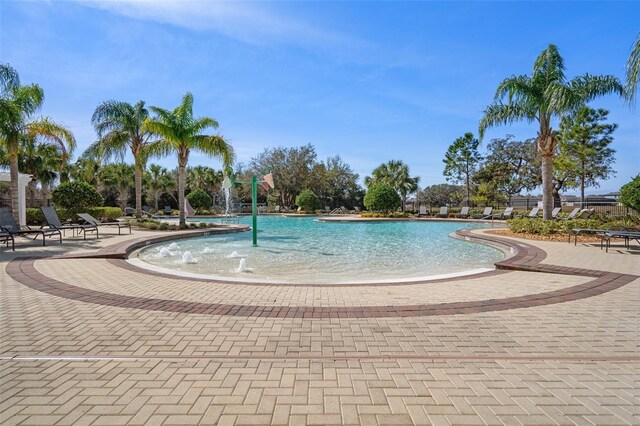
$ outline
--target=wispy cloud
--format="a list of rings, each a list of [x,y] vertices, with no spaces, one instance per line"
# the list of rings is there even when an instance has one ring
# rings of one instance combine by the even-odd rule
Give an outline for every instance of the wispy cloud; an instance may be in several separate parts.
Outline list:
[[[331,44],[345,42],[345,36],[324,30],[312,24],[274,10],[272,5],[242,1],[232,2],[182,0],[74,0],[78,3],[135,19],[159,22],[195,30],[212,30],[229,37],[253,44],[263,44],[271,42],[285,42],[297,44]]]

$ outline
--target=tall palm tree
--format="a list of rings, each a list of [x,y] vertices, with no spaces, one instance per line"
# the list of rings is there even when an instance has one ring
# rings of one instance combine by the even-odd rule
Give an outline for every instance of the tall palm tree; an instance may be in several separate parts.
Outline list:
[[[121,209],[125,210],[129,196],[129,191],[133,183],[131,178],[133,173],[133,166],[122,163],[110,164],[104,167],[100,170],[98,178],[101,184],[105,189],[112,188],[118,191],[118,201]]]
[[[136,217],[142,217],[142,178],[148,156],[147,150],[151,142],[151,133],[143,129],[143,124],[150,114],[142,100],[133,105],[124,102],[110,100],[102,103],[96,109],[92,117],[92,123],[100,139],[88,148],[89,152],[96,156],[106,159],[115,158],[122,160],[129,150],[134,158],[135,191],[136,205]]]
[[[640,79],[640,34],[639,32],[627,62],[626,71],[626,77],[625,94],[627,99],[630,103],[634,101],[636,95],[638,82]]]
[[[167,169],[156,164],[151,164],[145,175],[145,184],[147,188],[153,196],[154,202],[154,208],[157,212],[159,207],[158,204],[159,198],[162,194],[167,192],[174,188],[175,188],[175,182],[171,173]]]
[[[42,143],[58,145],[64,154],[64,161],[67,161],[76,145],[75,139],[69,130],[46,117],[33,118],[34,114],[40,109],[44,100],[44,92],[37,84],[21,85],[17,71],[8,64],[0,64],[0,142],[5,148],[9,157],[11,209],[15,220],[19,221],[18,210],[19,150],[21,137],[40,138]]]
[[[623,94],[624,90],[618,79],[612,75],[594,76],[587,74],[573,78],[569,82],[565,78],[565,69],[564,62],[555,45],[551,44],[536,58],[531,76],[524,75],[508,77],[497,88],[494,103],[488,106],[479,124],[480,137],[482,138],[487,128],[522,120],[530,122],[537,121],[539,125],[538,136],[536,141],[538,154],[541,158],[541,163],[543,194],[543,218],[550,219],[553,206],[552,186],[553,182],[553,160],[558,142],[556,136],[557,132],[552,129],[551,124],[552,119],[558,119],[576,110],[581,106],[599,96],[611,93]],[[501,101],[506,97],[507,103]]]
[[[398,192],[402,199],[402,209],[405,210],[407,196],[417,191],[419,183],[419,177],[411,177],[408,166],[401,161],[392,160],[387,163],[381,165],[374,170],[371,177],[365,177],[365,185],[369,186],[374,183],[385,183],[389,185]]]
[[[185,171],[188,161],[189,155],[192,150],[197,150],[209,155],[221,157],[225,167],[232,164],[234,157],[233,149],[222,136],[201,134],[208,128],[218,128],[218,122],[212,118],[206,117],[197,118],[193,117],[193,96],[188,91],[184,96],[181,104],[172,111],[157,107],[150,107],[157,117],[147,119],[144,124],[144,129],[160,137],[158,143],[153,145],[150,152],[154,155],[166,156],[172,153],[177,153],[178,159],[178,191],[180,215],[180,228],[186,228],[185,205],[184,201],[185,179]]]

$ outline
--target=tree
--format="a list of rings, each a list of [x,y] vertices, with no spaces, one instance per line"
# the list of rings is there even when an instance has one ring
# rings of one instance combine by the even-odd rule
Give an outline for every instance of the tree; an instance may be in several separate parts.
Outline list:
[[[379,211],[386,214],[397,209],[401,203],[401,199],[396,190],[387,183],[373,183],[368,189],[364,199],[364,204],[367,209],[371,211]]]
[[[151,164],[145,175],[144,182],[148,190],[152,193],[154,201],[154,207],[155,211],[158,211],[158,202],[161,195],[175,188],[175,182],[171,173],[165,168],[155,164]]]
[[[19,147],[21,138],[27,137],[40,139],[41,143],[58,145],[64,153],[65,161],[71,154],[76,145],[74,137],[69,130],[46,117],[36,118],[31,118],[41,107],[44,100],[44,92],[37,84],[21,85],[17,71],[8,64],[0,64],[0,144],[4,146],[9,158],[11,210],[15,220],[19,222],[18,213]]]
[[[617,129],[617,124],[606,124],[608,111],[604,109],[593,109],[583,105],[575,114],[563,117],[558,135],[559,145],[559,156],[566,157],[574,166],[581,193],[581,202],[585,203],[585,187],[599,187],[598,180],[607,179],[616,173],[613,167],[615,150],[608,147],[613,141],[613,132]]]
[[[538,136],[536,140],[538,154],[541,158],[541,168],[543,192],[543,219],[550,219],[553,206],[552,190],[553,176],[553,160],[557,146],[557,133],[551,127],[552,119],[562,117],[575,111],[581,106],[599,96],[611,93],[623,94],[624,90],[618,79],[612,75],[594,76],[587,74],[576,77],[569,81],[565,80],[565,71],[564,62],[555,45],[551,44],[536,58],[531,76],[523,75],[506,78],[497,88],[494,103],[488,106],[479,124],[480,138],[489,127],[524,120],[531,122],[537,121],[539,125]],[[501,101],[506,97],[507,103]]]
[[[305,189],[297,196],[295,201],[296,205],[306,212],[312,212],[320,208],[320,201],[316,194],[312,191],[308,189]]]
[[[184,96],[181,104],[172,111],[157,107],[150,107],[157,117],[147,119],[143,126],[144,130],[159,136],[161,139],[149,149],[151,154],[165,157],[171,153],[176,153],[178,158],[178,192],[180,215],[179,225],[181,229],[186,228],[185,203],[184,199],[185,193],[185,171],[188,161],[189,155],[192,150],[197,150],[209,155],[221,157],[225,167],[230,167],[234,158],[233,147],[220,135],[208,135],[201,133],[209,128],[218,128],[218,122],[212,118],[208,117],[194,118],[193,113],[193,96],[188,91]]]
[[[640,174],[635,176],[631,181],[623,186],[620,191],[620,202],[625,206],[640,212]]]
[[[105,159],[116,158],[122,161],[128,150],[134,158],[136,216],[140,218],[142,214],[142,178],[148,156],[148,149],[151,144],[151,133],[143,129],[143,124],[149,115],[144,102],[140,101],[133,105],[125,102],[111,100],[102,103],[95,110],[91,120],[100,139],[88,148],[88,152]]]
[[[464,187],[456,185],[446,184],[438,184],[426,187],[418,194],[417,198],[420,203],[428,204],[431,206],[459,205],[465,197]]]
[[[192,207],[197,210],[202,210],[209,209],[211,206],[213,201],[212,197],[203,190],[198,188],[188,194],[186,197]]]
[[[321,203],[326,206],[333,208],[344,206],[351,208],[362,205],[363,190],[358,183],[358,174],[354,173],[350,166],[343,161],[339,156],[330,157],[324,162],[315,163],[311,171],[313,178],[310,188],[318,195]]]
[[[443,174],[451,181],[455,183],[464,182],[466,187],[466,205],[470,206],[470,197],[471,181],[479,163],[483,159],[478,151],[479,140],[474,138],[472,133],[468,132],[462,137],[456,139],[449,147],[444,157],[445,168]]]
[[[121,164],[110,164],[104,167],[100,170],[99,179],[100,183],[106,188],[112,188],[116,190],[118,194],[118,199],[119,205],[122,210],[126,208],[129,197],[129,192],[134,183],[134,166],[120,163]]]
[[[474,181],[480,185],[487,184],[482,190],[486,193],[491,189],[505,194],[509,203],[513,196],[524,190],[531,190],[540,185],[541,178],[539,162],[536,153],[535,140],[531,139],[523,141],[514,140],[512,134],[505,137],[493,139],[487,146],[487,157],[474,177]]]
[[[103,205],[103,199],[99,192],[94,187],[83,181],[64,182],[53,191],[53,199],[57,206],[74,211],[85,211],[87,208],[99,206]]]
[[[402,209],[404,212],[407,197],[412,193],[418,191],[419,177],[411,177],[409,167],[401,161],[392,160],[387,163],[382,164],[375,169],[370,177],[365,177],[365,185],[368,187],[378,183],[384,183],[389,185],[400,195],[402,202]]]
[[[626,75],[625,96],[629,103],[633,102],[637,93],[637,85],[640,78],[640,33],[638,33],[626,65]]]

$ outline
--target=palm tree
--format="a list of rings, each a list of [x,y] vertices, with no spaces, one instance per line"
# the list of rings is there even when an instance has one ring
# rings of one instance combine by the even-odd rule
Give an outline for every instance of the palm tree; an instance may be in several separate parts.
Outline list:
[[[165,156],[173,152],[178,155],[178,191],[180,215],[180,228],[186,228],[184,195],[185,185],[185,171],[188,161],[189,153],[193,150],[198,150],[210,155],[222,157],[224,166],[230,166],[234,158],[233,148],[219,135],[207,135],[200,133],[209,128],[218,128],[218,122],[210,117],[193,118],[193,96],[188,91],[184,96],[181,104],[172,111],[157,107],[151,107],[156,117],[145,121],[143,129],[157,135],[162,139],[153,145],[151,151],[152,155]]]
[[[46,117],[31,118],[40,109],[44,100],[44,92],[37,84],[21,85],[17,71],[7,64],[0,64],[0,142],[5,148],[9,157],[11,209],[15,220],[19,220],[18,211],[19,146],[22,138],[39,138],[42,144],[57,144],[63,153],[63,162],[67,161],[76,145],[75,139],[69,130]]]
[[[634,44],[630,55],[627,62],[626,71],[626,80],[625,93],[626,97],[631,104],[635,99],[637,89],[637,85],[640,78],[640,33],[639,33]]]
[[[618,79],[612,75],[594,76],[587,74],[576,77],[569,81],[565,79],[565,71],[564,62],[555,45],[550,44],[537,58],[534,64],[532,75],[513,76],[506,79],[498,86],[493,104],[488,106],[479,125],[480,136],[482,139],[487,128],[522,120],[539,123],[538,137],[536,141],[538,154],[541,158],[541,163],[543,194],[543,218],[550,219],[553,206],[552,186],[553,180],[553,160],[558,142],[554,131],[551,126],[551,120],[560,118],[573,112],[586,103],[599,96],[611,93],[623,94],[624,90]],[[507,104],[501,101],[507,96]]]
[[[145,175],[145,183],[149,191],[153,194],[155,211],[158,211],[159,206],[158,205],[159,197],[170,190],[175,187],[175,182],[171,173],[165,168],[155,164],[151,164]]]
[[[365,177],[365,185],[369,186],[374,183],[384,183],[388,184],[398,192],[402,199],[402,209],[405,211],[406,200],[408,195],[418,190],[419,177],[411,177],[409,171],[409,167],[401,161],[392,160],[387,163],[381,165],[374,170],[371,177]]]
[[[128,198],[129,198],[129,191],[133,183],[131,178],[133,173],[133,166],[122,163],[110,164],[101,169],[99,175],[99,180],[103,187],[116,189],[118,193],[118,199],[120,207],[123,211],[126,207]]]
[[[139,101],[134,105],[124,102],[110,100],[102,103],[96,109],[92,117],[92,123],[100,139],[88,148],[88,152],[105,159],[114,158],[123,159],[127,151],[130,151],[134,158],[135,191],[136,215],[139,219],[142,214],[142,178],[148,156],[147,150],[151,142],[151,133],[143,129],[143,124],[149,113],[143,101]]]

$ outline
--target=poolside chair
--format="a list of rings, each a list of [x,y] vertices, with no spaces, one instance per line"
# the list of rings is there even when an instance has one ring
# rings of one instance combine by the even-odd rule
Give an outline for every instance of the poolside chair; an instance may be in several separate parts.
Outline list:
[[[503,212],[499,214],[492,215],[490,216],[493,220],[493,218],[502,219],[509,219],[513,217],[513,207],[506,207],[504,212]]]
[[[0,242],[4,242],[6,245],[8,249],[9,245],[10,241],[12,246],[12,251],[15,251],[15,240],[13,236],[8,231],[0,230]]]
[[[524,217],[529,218],[538,218],[538,214],[540,210],[540,208],[538,207],[534,207],[527,216]]]
[[[479,219],[486,219],[491,218],[493,209],[493,207],[485,207],[485,208],[482,214],[476,215],[475,214],[474,218]]]
[[[583,209],[579,214],[577,217],[579,219],[587,219],[591,217],[595,212],[595,210],[593,209]]]
[[[426,206],[420,206],[419,211],[418,217],[424,216],[428,216],[429,214]]]
[[[628,229],[624,227],[610,227],[605,229],[585,228],[574,228],[569,231],[568,236],[568,242],[570,243],[572,234],[574,237],[574,245],[577,245],[577,239],[580,234],[600,235],[602,236],[609,232],[616,231],[627,231]]]
[[[4,233],[8,233],[13,240],[16,235],[25,236],[29,234],[34,235],[35,240],[39,235],[42,236],[44,247],[46,244],[46,237],[50,237],[54,235],[58,235],[61,243],[62,243],[62,235],[59,230],[49,229],[23,229],[18,225],[16,223],[9,209],[7,208],[0,208],[0,230]]]
[[[469,213],[470,207],[466,206],[464,206],[463,208],[462,206],[461,212],[455,215],[456,217],[461,218],[465,218],[465,219],[469,217]]]
[[[602,249],[604,243],[606,240],[606,250],[607,254],[611,243],[611,240],[615,238],[620,239],[624,239],[626,249],[630,249],[630,241],[635,240],[636,242],[640,242],[640,231],[610,231],[601,236],[601,241],[600,248]]]
[[[50,229],[55,229],[64,233],[65,230],[72,230],[75,236],[75,231],[78,231],[78,236],[81,232],[86,241],[86,235],[87,231],[92,232],[96,231],[96,238],[99,238],[99,234],[98,227],[92,224],[73,224],[63,225],[54,208],[52,207],[41,207],[41,210]]]
[[[446,206],[442,206],[438,214],[436,214],[436,217],[448,218],[448,207]]]
[[[562,209],[561,207],[557,207],[553,209],[551,215],[551,219],[554,220],[558,219],[558,215],[561,211]]]
[[[569,214],[567,217],[556,217],[557,220],[567,220],[574,219],[579,212],[580,212],[580,208],[574,208]]]
[[[164,214],[167,215],[172,215],[172,210],[171,206],[167,205],[166,205],[163,210]]]
[[[130,234],[132,233],[130,223],[126,222],[115,221],[109,222],[101,222],[97,219],[87,213],[80,213],[76,215],[83,220],[88,224],[98,226],[114,226],[118,228],[118,233],[120,236],[122,228],[128,228]]]

